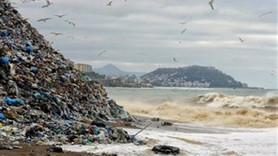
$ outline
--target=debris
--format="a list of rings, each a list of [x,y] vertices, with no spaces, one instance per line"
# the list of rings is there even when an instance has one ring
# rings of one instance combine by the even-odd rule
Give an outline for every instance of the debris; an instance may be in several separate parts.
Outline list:
[[[153,123],[150,123],[148,124],[136,133],[137,134],[132,135],[132,139],[133,138],[140,133],[145,129]]]
[[[159,122],[160,120],[160,118],[156,117],[158,118],[155,117],[150,120],[153,121]]]
[[[13,147],[9,145],[5,144],[0,144],[0,150],[13,150]]]
[[[164,121],[164,122],[161,123],[162,126],[172,126],[173,124],[174,123]]]
[[[171,154],[175,155],[180,153],[180,149],[178,147],[163,145],[157,145],[153,147],[152,150],[153,151],[157,154]]]
[[[63,144],[68,143],[78,144],[105,143],[114,143],[112,142],[126,143],[130,141],[129,135],[124,130],[114,127],[110,127],[105,123],[120,121],[124,122],[129,121],[134,121],[134,118],[113,100],[109,99],[106,92],[101,83],[94,81],[89,82],[85,75],[74,69],[74,63],[66,58],[61,54],[57,52],[43,36],[25,20],[21,16],[11,5],[7,0],[1,0],[0,5],[0,102],[0,140],[7,140],[7,143],[22,142],[42,144],[57,143]],[[51,18],[39,19],[45,21]],[[5,146],[0,146],[0,148],[9,148]],[[75,25],[68,20],[69,24]],[[52,2],[46,1],[48,5]]]
[[[60,147],[51,147],[47,149],[46,150],[50,152],[63,153],[63,149]]]

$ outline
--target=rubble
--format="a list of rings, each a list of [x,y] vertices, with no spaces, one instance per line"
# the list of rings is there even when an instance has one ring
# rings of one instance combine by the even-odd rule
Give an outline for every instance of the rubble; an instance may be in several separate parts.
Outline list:
[[[113,100],[108,98],[102,84],[95,81],[88,83],[86,82],[87,78],[85,75],[74,69],[74,65],[72,61],[64,58],[64,56],[53,49],[43,36],[25,20],[21,16],[11,5],[7,0],[2,0],[0,3],[0,98],[0,142],[8,142],[13,143],[22,142],[43,144],[56,143],[67,143],[88,145],[96,142],[101,143],[111,143],[116,142],[125,143],[130,141],[130,138],[126,131],[107,125],[107,121],[134,121],[134,118]]]

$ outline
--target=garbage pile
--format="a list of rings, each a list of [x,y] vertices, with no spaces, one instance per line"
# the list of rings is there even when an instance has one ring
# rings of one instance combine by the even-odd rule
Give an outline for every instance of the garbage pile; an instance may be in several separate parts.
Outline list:
[[[129,141],[129,136],[124,130],[111,126],[107,126],[107,121],[134,121],[133,117],[129,115],[126,111],[113,100],[108,98],[102,84],[94,82],[86,83],[86,76],[75,70],[73,62],[63,57],[63,55],[54,50],[41,34],[34,28],[13,8],[9,2],[5,0],[1,0],[0,3],[0,101],[0,142],[11,142],[16,143],[20,142],[41,143],[56,142],[65,143],[88,144],[96,142],[103,143],[120,142],[124,143]]]

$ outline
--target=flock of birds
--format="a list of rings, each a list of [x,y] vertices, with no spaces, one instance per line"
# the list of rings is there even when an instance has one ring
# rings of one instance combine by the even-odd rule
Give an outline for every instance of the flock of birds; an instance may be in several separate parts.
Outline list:
[[[210,0],[208,3],[212,10],[214,10],[214,5],[213,5],[215,0]],[[271,11],[267,11],[269,12],[265,12],[259,15],[258,16],[258,17],[262,17],[266,15],[274,13]],[[238,38],[241,43],[245,42],[245,40],[244,40],[240,37],[238,37]],[[184,28],[181,32],[181,34],[185,33],[187,30],[187,28]],[[187,22],[180,22],[179,24],[183,25],[187,24]],[[178,62],[176,58],[174,57],[173,56],[173,61],[176,62]],[[183,42],[179,41],[179,45],[180,44]]]
[[[40,7],[42,8],[46,8],[52,6],[50,5],[54,5],[54,3],[48,0],[45,0],[46,4]],[[53,18],[47,17],[45,18],[41,18],[36,21],[38,22],[46,22],[52,19]],[[62,20],[66,23],[69,23],[67,24],[74,26],[72,27],[76,27],[76,24],[73,22],[69,20]],[[67,14],[55,14],[57,15],[53,15],[56,17],[60,19],[61,19],[65,16],[67,16]],[[58,32],[57,32],[51,32],[49,33],[55,36],[60,36],[65,34]],[[21,0],[22,3],[27,3],[34,2],[37,0]],[[74,40],[74,37],[70,35],[68,35],[67,38],[70,39]]]
[[[213,5],[215,0],[210,0],[208,3],[212,10],[214,10],[214,5]],[[274,13],[271,11],[267,11],[269,12],[265,12],[259,15],[258,16],[258,17],[262,17],[266,15]],[[245,40],[244,40],[240,37],[238,38],[241,43],[245,42]],[[187,28],[184,28],[181,32],[182,35],[185,31],[186,33]],[[181,22],[178,24],[184,25],[188,23],[185,22]],[[174,60],[176,62],[177,62],[175,58]],[[180,41],[179,43],[181,43]]]
[[[50,5],[54,5],[54,3],[49,1],[50,0],[45,0],[46,4],[42,6],[42,8],[46,8],[52,6]],[[214,8],[215,10],[214,4],[215,0],[210,0],[208,3],[213,12]],[[46,22],[52,18],[46,17],[48,18],[42,18],[37,20],[37,22]],[[258,16],[258,17],[262,17],[273,13],[272,11],[267,11],[269,12],[265,12],[259,15]],[[77,25],[71,21],[67,20],[62,20],[65,22],[75,27]],[[63,35],[63,33],[55,32],[53,32],[49,33],[55,36]],[[34,2],[37,0],[20,0],[24,3]],[[63,14],[59,15],[53,15],[59,18],[64,18],[62,17],[67,16],[67,14]],[[102,50],[104,51],[99,52],[97,56],[101,56],[103,54],[107,52],[107,50]],[[114,1],[110,1],[105,5],[111,7],[113,2]],[[187,30],[187,28],[183,28],[181,32],[181,34],[184,34]],[[245,42],[245,40],[240,37],[238,37],[238,38],[241,43]],[[181,22],[178,24],[182,25],[186,25],[188,23],[186,22]],[[67,36],[68,39],[74,39],[74,37],[72,36]],[[176,62],[178,62],[176,58],[174,57],[173,56],[173,61]],[[180,44],[183,42],[179,42]],[[124,0],[126,1],[128,0]]]

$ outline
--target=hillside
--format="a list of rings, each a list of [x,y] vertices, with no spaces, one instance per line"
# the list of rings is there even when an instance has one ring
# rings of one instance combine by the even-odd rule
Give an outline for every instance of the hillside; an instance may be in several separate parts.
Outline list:
[[[120,69],[114,65],[110,64],[109,64],[105,66],[100,68],[93,69],[94,72],[108,76],[128,76],[126,75],[130,76],[134,75],[137,76],[141,76],[146,73],[136,72],[130,72],[124,71]]]
[[[216,69],[213,67],[208,67],[193,65],[195,66],[191,66],[180,68],[161,68],[157,69],[154,71],[149,73],[142,76],[141,77],[144,81],[149,82],[154,86],[158,86],[173,87],[173,86],[180,87],[214,87],[219,88],[217,87],[226,88],[240,88],[244,86],[241,82],[237,81],[229,75],[226,74],[221,71]]]

